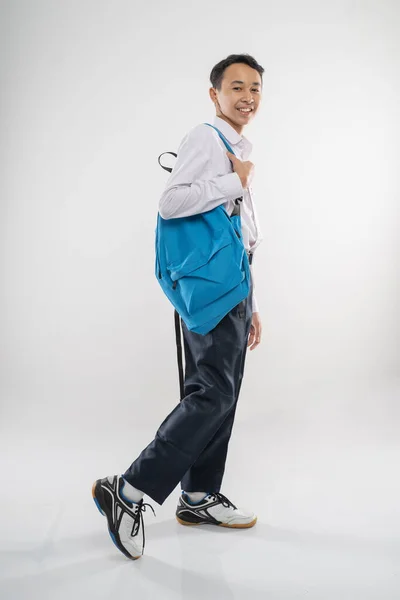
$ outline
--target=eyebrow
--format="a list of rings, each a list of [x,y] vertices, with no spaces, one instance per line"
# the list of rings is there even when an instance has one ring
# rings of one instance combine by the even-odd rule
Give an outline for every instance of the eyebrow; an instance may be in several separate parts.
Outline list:
[[[235,80],[231,82],[231,85],[238,83],[239,84],[243,84],[244,82],[239,80]],[[259,86],[262,85],[258,82],[254,82],[250,85],[255,85]]]

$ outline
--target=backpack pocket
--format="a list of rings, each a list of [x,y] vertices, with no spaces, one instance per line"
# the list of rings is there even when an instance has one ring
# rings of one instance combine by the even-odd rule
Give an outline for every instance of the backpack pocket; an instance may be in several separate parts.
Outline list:
[[[175,293],[180,295],[188,313],[192,315],[220,298],[242,282],[245,277],[245,273],[235,258],[235,248],[231,238],[225,237],[223,238],[215,239],[209,256],[205,256],[200,248],[194,248],[181,264],[172,264],[167,267],[174,284]]]

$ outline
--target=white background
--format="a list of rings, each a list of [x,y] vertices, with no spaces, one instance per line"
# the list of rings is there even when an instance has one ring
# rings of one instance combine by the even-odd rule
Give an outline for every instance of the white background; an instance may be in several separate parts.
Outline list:
[[[16,0],[0,2],[1,128],[0,232],[1,238],[1,424],[2,472],[1,557],[5,598],[33,598],[30,586],[55,599],[74,594],[107,598],[124,591],[124,577],[133,577],[143,597],[160,593],[166,598],[199,597],[212,590],[217,598],[349,598],[399,598],[400,590],[397,567],[400,552],[399,479],[400,371],[399,178],[400,4],[394,1],[345,1],[165,2]],[[254,191],[264,239],[253,262],[263,328],[263,343],[248,356],[223,493],[256,509],[260,520],[253,532],[238,533],[236,550],[215,532],[181,531],[173,519],[178,489],[157,512],[158,530],[149,511],[145,557],[130,564],[114,549],[89,494],[93,479],[124,471],[152,438],[158,426],[179,400],[172,308],[154,277],[154,235],[159,198],[168,175],[156,162],[162,152],[175,151],[188,129],[213,118],[214,108],[208,94],[210,69],[229,53],[250,52],[265,68],[262,109],[244,133],[253,143]],[[178,558],[173,545],[187,542]]]

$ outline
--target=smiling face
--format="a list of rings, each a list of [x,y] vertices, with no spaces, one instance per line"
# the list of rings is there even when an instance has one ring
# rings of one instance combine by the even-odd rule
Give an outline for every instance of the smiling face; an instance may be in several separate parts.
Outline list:
[[[225,69],[220,90],[213,88],[209,90],[210,96],[216,108],[216,115],[226,121],[241,135],[243,127],[253,119],[258,109],[261,100],[262,88],[262,82],[261,77],[257,70],[252,68],[246,64],[239,63],[235,63]]]

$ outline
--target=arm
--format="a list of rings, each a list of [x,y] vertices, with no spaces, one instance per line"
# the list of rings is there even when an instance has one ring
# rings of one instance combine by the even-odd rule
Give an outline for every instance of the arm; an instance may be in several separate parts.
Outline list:
[[[253,287],[253,295],[252,308],[253,312],[249,335],[247,345],[251,351],[257,347],[261,341],[262,330],[262,326],[260,316],[258,310],[258,306],[257,301],[254,294],[254,282],[252,264],[250,267],[252,275]]]
[[[253,284],[252,303],[252,313],[259,312],[259,308],[257,299],[255,294],[255,290],[254,275],[253,265],[250,265],[251,275]]]
[[[210,145],[213,141],[207,133],[195,128],[184,137],[178,150],[178,155],[175,165],[159,202],[159,213],[162,218],[167,219],[185,217],[211,210],[231,199],[233,200],[243,194],[243,189],[240,178],[235,172],[209,179],[201,179],[207,167],[210,154]]]
[[[253,290],[252,308],[252,313],[259,312],[259,307],[257,299],[254,292]]]

